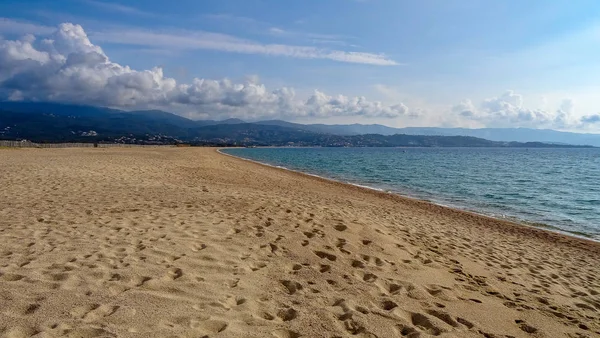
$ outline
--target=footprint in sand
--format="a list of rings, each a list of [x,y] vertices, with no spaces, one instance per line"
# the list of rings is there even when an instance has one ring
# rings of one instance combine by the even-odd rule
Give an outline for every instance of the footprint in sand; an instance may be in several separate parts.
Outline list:
[[[375,282],[378,278],[377,275],[371,273],[367,273],[361,272],[362,273],[357,273],[357,275],[356,276],[366,282],[371,283]]]
[[[24,278],[24,276],[23,275],[7,273],[8,274],[4,274],[0,275],[0,279],[4,281],[13,282],[18,281]]]
[[[178,268],[170,268],[168,272],[167,277],[172,280],[176,280],[182,277],[183,275],[183,273],[182,269]]]
[[[294,281],[284,280],[280,281],[280,282],[286,289],[288,293],[288,294],[292,295],[299,291],[303,289],[302,285],[299,283]]]
[[[321,264],[319,268],[319,272],[323,273],[331,271],[331,266],[326,264]]]
[[[100,319],[111,315],[116,312],[119,308],[119,306],[114,306],[105,304],[87,313],[83,318],[84,321],[88,322],[92,322],[100,320]]]
[[[523,320],[518,319],[514,321],[519,327],[521,330],[527,333],[532,334],[537,332],[538,331],[537,328],[534,327],[528,324]]]
[[[280,330],[273,331],[272,334],[274,336],[277,338],[299,338],[300,336],[300,334],[296,332],[290,330],[284,329],[278,329]]]
[[[97,321],[100,319],[111,315],[119,309],[119,306],[114,306],[106,304],[102,305],[98,304],[90,304],[77,307],[71,310],[70,313],[74,318],[82,319],[86,322],[92,322]]]
[[[239,278],[235,278],[237,279],[230,280],[227,284],[230,288],[236,288],[238,285],[240,280]]]
[[[40,307],[40,304],[36,303],[32,303],[23,307],[19,306],[19,309],[13,311],[16,313],[25,316],[31,315],[35,313]]]
[[[351,264],[352,267],[357,268],[365,268],[365,264],[362,262],[357,260],[353,260]]]
[[[138,287],[142,286],[153,278],[146,276],[137,276],[132,278],[131,283],[134,285],[132,286]]]
[[[384,265],[384,263],[380,258],[372,256],[367,255],[363,255],[361,256],[364,261],[369,263],[370,264],[375,265],[380,267]]]
[[[261,245],[261,249],[262,248],[266,249],[267,252],[274,254],[278,254],[279,247],[276,245],[272,243],[270,243],[266,245]]]
[[[411,313],[411,323],[422,331],[428,334],[436,336],[442,334],[443,330],[432,322],[427,316],[421,313]]]
[[[391,280],[385,280],[383,281],[379,281],[377,284],[381,290],[389,295],[395,295],[399,293],[400,291],[404,289],[404,288],[400,282],[398,282]]]
[[[347,242],[346,240],[342,238],[338,238],[336,245],[337,248],[343,253],[347,254],[351,254],[351,252],[345,249],[344,246],[345,246]]]
[[[337,256],[323,251],[314,251],[315,255],[316,255],[322,259],[326,259],[331,261],[335,261],[337,260]]]
[[[342,224],[338,224],[334,226],[334,229],[341,232],[342,231],[348,230],[347,229],[348,227],[346,225]]]
[[[456,318],[457,322],[465,326],[469,329],[473,328],[475,325],[469,321],[465,319],[458,317]]]
[[[296,318],[298,314],[296,310],[293,308],[285,308],[287,309],[282,309],[277,312],[277,316],[280,320],[285,321],[290,321]]]
[[[249,266],[251,270],[252,271],[256,271],[263,268],[267,266],[267,264],[263,262],[252,262]]]
[[[207,245],[205,244],[194,244],[191,248],[192,251],[196,252],[206,249]]]
[[[246,303],[247,302],[246,298],[239,296],[229,296],[225,302],[225,305],[229,308],[233,308],[233,307],[242,305]]]
[[[398,304],[390,300],[383,300],[380,304],[381,309],[388,311],[390,311],[399,306],[398,305]]]
[[[225,321],[215,320],[204,320],[202,321],[192,321],[190,327],[196,330],[201,334],[206,335],[219,333],[225,331],[229,325]]]
[[[302,233],[307,237],[308,239],[309,237],[309,239],[314,237],[315,235],[315,233],[306,231]]]
[[[426,310],[426,312],[430,315],[435,317],[441,320],[449,325],[453,327],[458,327],[460,326],[458,322],[452,316],[445,312],[437,310],[432,309],[430,310]]]

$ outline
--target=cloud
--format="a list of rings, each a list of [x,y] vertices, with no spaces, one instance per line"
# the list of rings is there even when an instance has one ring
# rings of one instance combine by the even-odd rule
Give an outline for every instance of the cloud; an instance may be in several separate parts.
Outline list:
[[[269,55],[270,56],[280,56],[304,59],[323,59],[341,62],[385,66],[394,66],[400,64],[384,55],[362,52],[353,52],[327,49],[305,46],[278,44],[265,44],[232,36],[226,34],[198,31],[160,32],[134,29],[112,29],[92,33],[92,37],[97,41],[103,42],[151,47],[172,48],[186,50],[213,50],[236,53]]]
[[[68,102],[126,108],[160,108],[179,112],[193,118],[202,117],[220,118],[235,117],[250,119],[311,117],[356,116],[387,118],[410,116],[408,108],[404,104],[387,105],[361,97],[331,96],[317,90],[305,100],[298,97],[292,87],[269,90],[259,82],[258,76],[250,76],[244,83],[235,83],[227,79],[217,80],[196,78],[190,83],[178,83],[173,79],[165,76],[161,68],[138,71],[111,61],[100,47],[92,43],[82,27],[71,23],[63,23],[46,39],[38,39],[32,34],[17,40],[0,40],[0,96],[5,99]],[[331,54],[333,58],[360,58],[366,56],[341,54]]]
[[[258,34],[266,34],[278,38],[295,39],[293,40],[308,42],[315,44],[326,45],[349,46],[356,46],[345,41],[352,40],[357,38],[352,36],[335,34],[324,34],[285,29],[280,27],[276,27],[271,23],[247,17],[221,13],[222,14],[204,14],[203,18],[228,24],[230,26],[235,25],[243,27],[246,32],[251,31]],[[296,20],[293,24],[299,24],[304,23],[304,20]]]
[[[274,35],[287,35],[288,33],[287,31],[280,28],[275,27],[271,27],[270,29],[269,27],[269,32]]]
[[[581,118],[581,122],[583,123],[592,124],[600,123],[600,114],[595,114],[591,115],[588,115]]]
[[[297,39],[310,42],[314,44],[328,45],[349,46],[356,46],[348,43],[344,40],[355,39],[354,37],[350,36],[329,34],[325,34],[311,33],[298,31],[288,30],[277,27],[269,27],[267,30],[268,34],[276,37]]]
[[[523,106],[523,97],[510,89],[500,96],[484,100],[477,108],[470,100],[465,100],[451,108],[452,112],[465,119],[479,122],[483,125],[490,127],[519,127],[542,128],[567,129],[576,129],[587,128],[586,124],[595,123],[596,115],[592,115],[585,117],[577,117],[575,113],[574,104],[573,100],[567,99],[563,100],[558,109],[554,111],[542,109],[530,109]]]
[[[566,100],[563,100],[560,107],[560,111],[565,113],[568,114],[572,114],[574,111],[574,104],[573,100],[569,99],[564,99]]]
[[[265,26],[269,26],[269,24],[265,22],[248,17],[234,15],[226,13],[219,13],[215,14],[205,14],[201,17],[211,20],[216,21],[220,21],[225,22],[229,24],[239,24],[249,26],[247,25]]]
[[[6,18],[0,18],[0,34],[22,35],[25,34],[43,34],[43,35],[52,33],[56,29],[53,27],[45,26],[31,23],[23,21],[10,19]]]
[[[452,107],[452,111],[464,117],[474,117],[476,114],[476,110],[471,100],[467,99],[465,100],[464,100],[460,103]]]
[[[102,9],[114,12],[118,12],[124,14],[142,16],[155,16],[155,14],[140,10],[140,9],[111,2],[106,2],[94,0],[83,0],[83,2]]]
[[[401,64],[383,54],[340,50],[310,46],[282,44],[266,44],[225,34],[201,31],[189,31],[185,30],[171,31],[154,31],[124,27],[112,27],[90,33],[91,37],[96,41],[101,42],[145,47],[148,50],[164,49],[177,50],[213,50],[225,52],[297,58],[302,59],[321,59],[339,62],[380,66],[395,66]],[[51,34],[56,28],[4,18],[0,18],[0,34],[5,33],[13,35],[31,34],[42,35]],[[328,40],[338,37],[334,35],[312,34],[306,34],[305,37],[313,43],[344,44],[340,41]],[[121,7],[121,5],[111,4],[89,0],[85,0],[89,2]],[[298,34],[274,28],[275,31],[279,30],[283,35]],[[126,6],[122,11],[135,10]]]
[[[409,109],[402,103],[396,105],[388,106],[384,105],[380,102],[369,101],[363,97],[357,97],[351,98],[340,95],[335,97],[329,96],[319,91],[315,91],[311,97],[306,101],[306,105],[314,115],[323,117],[328,116],[340,116],[347,115],[354,116],[375,117],[396,118],[409,115]]]

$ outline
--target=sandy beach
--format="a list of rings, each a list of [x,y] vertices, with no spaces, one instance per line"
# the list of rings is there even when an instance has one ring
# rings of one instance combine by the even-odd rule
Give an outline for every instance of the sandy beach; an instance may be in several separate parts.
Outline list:
[[[600,247],[598,243],[510,223],[410,199],[273,168],[223,155],[210,148],[78,149],[0,149],[0,337],[382,337],[600,337]]]

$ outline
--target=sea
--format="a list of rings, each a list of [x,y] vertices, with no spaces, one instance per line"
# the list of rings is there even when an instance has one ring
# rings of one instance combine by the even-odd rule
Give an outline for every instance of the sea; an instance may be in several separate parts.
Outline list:
[[[429,201],[438,204],[578,236],[600,241],[600,148],[547,148],[543,149],[509,148],[229,148],[221,151],[231,155],[352,184]]]

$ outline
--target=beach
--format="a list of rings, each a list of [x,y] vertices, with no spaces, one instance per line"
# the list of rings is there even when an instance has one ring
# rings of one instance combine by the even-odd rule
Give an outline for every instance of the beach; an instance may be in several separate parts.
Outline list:
[[[594,242],[411,199],[254,163],[218,153],[215,148],[153,148],[0,149],[0,337],[23,337],[365,337],[600,337],[600,243]]]

